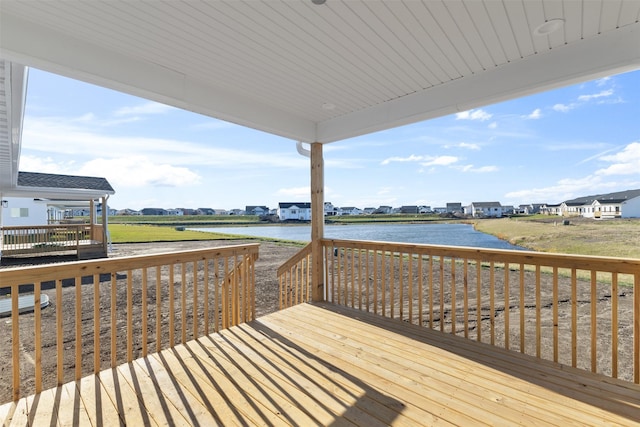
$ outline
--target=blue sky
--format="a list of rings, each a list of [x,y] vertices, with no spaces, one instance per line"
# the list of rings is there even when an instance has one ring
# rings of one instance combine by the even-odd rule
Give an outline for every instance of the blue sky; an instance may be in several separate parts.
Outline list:
[[[498,201],[508,206],[529,203],[554,203],[585,195],[640,188],[640,71],[634,71],[403,127],[325,145],[325,199],[337,206],[367,207],[413,205],[443,206],[448,202]],[[112,208],[141,209],[145,207],[242,209],[247,205],[265,205],[275,209],[280,201],[309,201],[309,161],[297,153],[294,141],[36,70],[30,69],[20,166],[22,171],[107,177],[117,193],[108,200]]]

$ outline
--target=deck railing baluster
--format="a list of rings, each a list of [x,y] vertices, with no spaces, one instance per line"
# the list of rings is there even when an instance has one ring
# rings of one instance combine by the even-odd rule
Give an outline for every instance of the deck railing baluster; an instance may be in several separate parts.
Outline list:
[[[37,393],[55,384],[48,380],[43,380],[43,368],[54,372],[56,385],[64,384],[66,376],[80,381],[89,354],[93,352],[91,372],[98,373],[102,368],[101,359],[109,360],[111,368],[148,353],[147,343],[150,336],[155,336],[157,351],[175,345],[173,333],[176,327],[175,286],[179,286],[180,302],[181,341],[200,336],[200,294],[204,295],[205,329],[208,333],[209,313],[212,304],[216,317],[216,330],[219,312],[225,327],[252,320],[255,315],[255,272],[254,267],[259,244],[246,245],[145,256],[105,259],[39,266],[0,269],[0,288],[9,288],[11,292],[11,341],[9,362],[11,366],[5,370],[6,382],[12,386],[11,399],[17,400],[27,388]],[[21,336],[21,311],[23,302],[19,292],[23,284],[33,284],[33,349],[28,351]],[[51,293],[55,322],[43,322],[44,312],[40,306],[44,283],[52,283]],[[149,268],[155,268],[155,304],[147,300],[150,292]],[[213,273],[213,288],[223,285],[224,291],[222,302],[214,289],[213,302],[208,288]],[[20,372],[23,358],[34,363],[33,371]],[[202,261],[204,291],[198,286],[200,261]],[[44,332],[49,327],[56,340],[46,343]],[[55,347],[55,357],[43,357],[43,350]],[[169,322],[168,340],[162,331],[163,318]],[[222,277],[218,277],[217,264],[221,260],[225,267]],[[189,316],[193,316],[193,333],[186,331]],[[103,322],[110,327],[104,334],[111,340],[101,339]],[[101,286],[101,278],[108,273],[110,281]],[[110,307],[104,313],[100,306],[108,301]],[[64,360],[70,356],[74,359],[73,368]],[[24,387],[25,376],[31,376],[29,387]],[[93,285],[93,292],[87,295],[87,285]],[[155,334],[149,335],[151,325],[155,325]],[[93,337],[87,338],[86,331],[91,331]],[[176,265],[181,269],[180,274],[175,271]],[[134,324],[134,319],[139,319],[141,324]],[[213,267],[207,266],[212,259]],[[155,323],[149,316],[155,316]]]
[[[101,369],[101,363],[100,350],[101,348],[100,331],[100,274],[93,274],[93,286],[94,290],[93,297],[93,304],[94,310],[93,314],[94,318],[94,350],[94,373],[98,373]],[[143,317],[143,323],[145,320],[143,315]]]
[[[447,333],[458,334],[458,318],[464,325],[464,336],[523,353],[563,363],[570,362],[572,366],[636,382],[640,382],[640,338],[640,291],[633,293],[633,336],[628,338],[625,345],[634,347],[630,353],[620,353],[620,312],[621,279],[633,291],[640,286],[640,260],[470,248],[323,239],[328,289],[334,303],[413,323],[417,319],[419,324]],[[601,286],[610,286],[611,301],[610,328],[604,328],[596,305],[603,291]],[[609,341],[600,341],[603,333],[611,334]],[[597,362],[603,357],[610,358],[610,363],[604,364]],[[512,329],[513,316],[517,316],[519,325]],[[579,305],[583,298],[590,301],[591,306]],[[587,351],[579,351],[579,338]],[[423,260],[429,262],[423,272]],[[483,338],[483,329],[490,334]],[[621,366],[627,370],[621,376]],[[462,262],[462,273],[457,269]]]
[[[82,378],[82,358],[83,360],[82,342],[82,277],[77,275],[74,279],[75,295],[75,368],[75,380],[78,380]]]

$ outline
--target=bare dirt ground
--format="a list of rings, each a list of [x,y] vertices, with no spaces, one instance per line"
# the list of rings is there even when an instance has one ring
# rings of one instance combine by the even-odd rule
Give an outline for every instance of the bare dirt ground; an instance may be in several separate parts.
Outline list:
[[[42,311],[43,382],[45,389],[56,385],[56,356],[55,305],[61,303],[64,316],[64,381],[72,381],[77,362],[75,355],[75,286],[63,287],[62,301],[57,303],[55,288],[49,287],[42,290],[51,300],[52,306]],[[258,317],[277,310],[279,285],[276,272],[279,266],[300,250],[299,246],[275,243],[261,243],[259,260],[256,265],[256,313]],[[519,326],[519,310],[512,307],[519,295],[510,295],[510,306],[506,308],[499,290],[503,287],[501,274],[496,274],[496,304],[493,318],[488,314],[489,296],[482,294],[482,310],[475,314],[470,309],[469,333],[472,338],[479,324],[484,332],[482,341],[488,342],[489,336],[487,332],[493,323],[496,341],[503,342],[505,313],[510,312],[511,331]],[[633,353],[631,338],[633,331],[633,293],[630,287],[621,287],[618,293],[619,349],[620,359],[619,376],[628,379],[631,374],[630,357]],[[246,240],[231,241],[209,241],[130,244],[117,244],[109,257],[118,257],[233,245],[254,242]],[[34,393],[34,356],[33,312],[20,315],[20,329],[22,396]],[[82,376],[93,373],[93,283],[82,281]],[[11,319],[0,318],[0,403],[11,401]],[[578,328],[581,332],[577,348],[581,358],[588,361],[591,348],[589,322],[592,303],[588,283],[579,283]],[[611,343],[610,322],[610,311],[612,296],[606,286],[596,293],[598,328],[598,348],[607,348]],[[544,273],[541,278],[542,290],[540,297],[540,321],[544,328],[553,327],[554,312],[551,300],[552,278]],[[105,347],[109,347],[111,338],[109,285],[101,280],[100,287],[101,301],[100,340]],[[528,271],[526,295],[527,307],[527,352],[532,355],[530,347],[535,344],[535,331],[529,319],[534,316],[537,308],[534,296],[535,277]],[[558,307],[561,326],[560,337],[567,337],[566,321],[571,309],[566,286],[560,283],[561,292]],[[126,317],[124,308],[118,318],[118,342],[124,342],[117,349],[117,363],[124,363],[127,358],[123,348],[126,341]],[[436,330],[441,319],[445,324],[445,330],[451,328],[451,295],[445,294],[445,312],[433,312]],[[567,338],[560,338],[561,362],[566,364],[571,344]],[[599,372],[610,372],[610,354],[604,353],[598,360]],[[543,338],[541,353],[547,356],[552,352],[553,342]],[[101,369],[110,367],[110,355],[106,353],[101,356]],[[134,329],[141,330],[141,316],[139,311],[133,317]],[[457,335],[463,334],[462,316],[458,314],[456,320]],[[137,289],[133,296],[134,306],[141,305],[142,297]],[[193,319],[193,313],[179,313],[182,319],[189,324]],[[155,338],[150,334],[148,343],[150,352],[155,350]],[[511,347],[517,351],[519,339],[514,335],[511,339]],[[133,349],[134,358],[140,356],[141,346],[138,342]],[[124,287],[118,289],[118,298],[126,299]],[[162,324],[165,329],[168,322],[166,311],[162,314]],[[446,272],[443,283],[451,283],[451,274]],[[470,302],[476,301],[476,296],[471,288]],[[543,336],[553,336],[550,331],[543,332]],[[136,278],[134,288],[138,289],[140,284]],[[469,277],[469,283],[474,283],[475,278]],[[9,263],[3,262],[3,267],[10,267]],[[151,291],[147,298],[155,298]],[[66,258],[54,261],[70,261]],[[149,318],[156,314],[149,312]],[[168,340],[164,336],[163,345]]]
[[[262,316],[278,309],[278,286],[277,271],[278,267],[300,250],[300,246],[280,243],[260,242],[259,258],[256,264],[256,317]],[[114,245],[114,250],[110,257],[117,257],[148,254],[205,248],[252,243],[256,242],[251,240],[236,240],[230,241],[220,240],[212,241],[199,241],[177,242],[121,244]]]

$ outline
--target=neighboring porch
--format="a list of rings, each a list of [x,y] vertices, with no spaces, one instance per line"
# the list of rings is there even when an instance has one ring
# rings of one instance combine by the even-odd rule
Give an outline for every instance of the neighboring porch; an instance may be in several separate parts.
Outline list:
[[[306,425],[479,425],[631,425],[640,419],[640,386],[574,369],[537,361],[531,357],[339,306],[326,304],[301,304],[131,362],[0,407],[0,419],[12,425],[48,425],[56,419],[63,425]]]
[[[53,296],[53,307],[24,317],[13,313],[4,347],[12,349],[4,375],[11,371],[13,401],[0,406],[0,419],[8,425],[73,424],[220,425],[413,425],[417,424],[632,425],[640,421],[640,300],[635,292],[640,282],[639,261],[635,260],[435,246],[319,239],[325,302],[311,302],[314,258],[310,244],[279,269],[281,310],[256,319],[255,261],[258,255],[258,244],[0,270],[0,287],[12,289],[11,300],[16,305],[18,290],[31,282],[36,302],[45,293]],[[54,341],[47,341],[45,330],[55,330]],[[540,313],[547,306],[554,315],[548,319]]]
[[[62,223],[54,225],[28,226],[9,226],[1,227],[2,237],[0,241],[0,253],[3,257],[61,255],[71,254],[76,255],[78,259],[87,259],[107,256],[107,248],[103,226],[98,224],[66,224]]]
[[[28,172],[17,172],[17,187],[0,192],[4,202],[0,208],[0,257],[38,257],[50,255],[76,255],[78,259],[98,258],[107,256],[109,240],[108,227],[108,197],[116,193],[105,178]],[[89,214],[80,219],[72,217],[75,209]]]

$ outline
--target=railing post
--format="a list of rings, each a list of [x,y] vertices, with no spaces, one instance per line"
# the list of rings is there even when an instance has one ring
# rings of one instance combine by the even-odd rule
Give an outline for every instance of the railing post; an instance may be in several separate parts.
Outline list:
[[[321,239],[324,237],[324,168],[322,143],[312,143],[311,148],[310,166],[311,168],[311,207],[312,211],[311,220],[312,225],[311,232],[312,254],[312,297],[313,301],[322,301],[324,298],[324,262]]]

